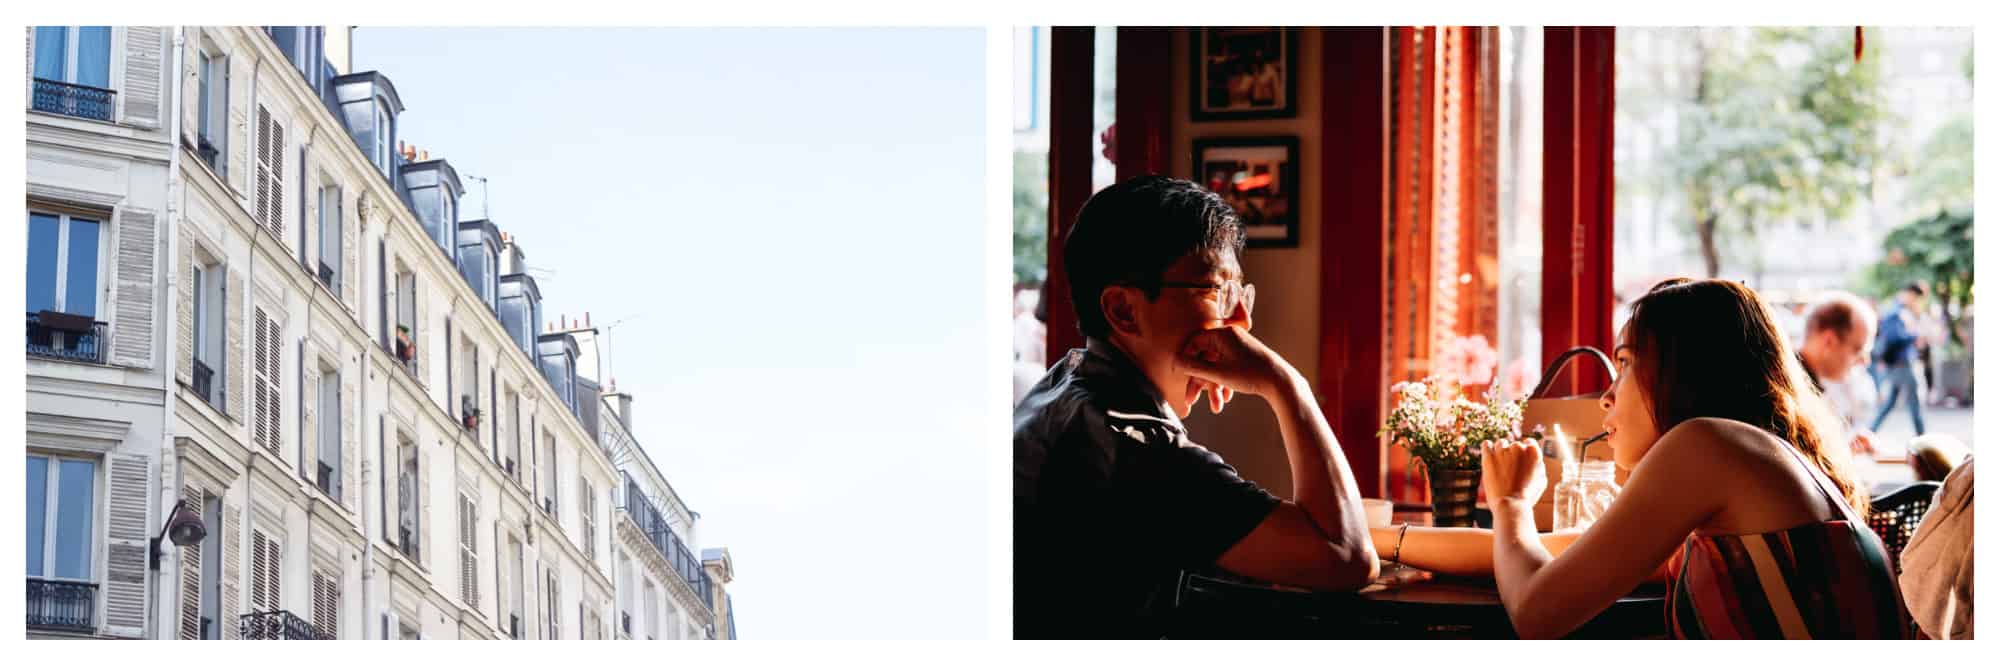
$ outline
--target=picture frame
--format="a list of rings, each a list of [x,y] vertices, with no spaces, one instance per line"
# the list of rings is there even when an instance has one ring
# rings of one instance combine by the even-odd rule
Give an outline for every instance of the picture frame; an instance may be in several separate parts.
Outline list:
[[[1193,120],[1202,121],[1278,118],[1291,118],[1298,114],[1296,68],[1299,31],[1295,28],[1275,27],[1201,27],[1190,32],[1189,106]]]
[[[1298,141],[1297,136],[1262,136],[1258,137],[1220,137],[1196,139],[1192,145],[1193,166],[1192,179],[1219,195],[1235,209],[1244,226],[1247,248],[1298,248],[1300,208]]]

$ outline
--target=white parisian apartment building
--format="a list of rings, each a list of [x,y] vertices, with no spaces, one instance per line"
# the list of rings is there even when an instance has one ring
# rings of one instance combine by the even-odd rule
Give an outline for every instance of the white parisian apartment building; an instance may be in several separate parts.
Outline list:
[[[304,27],[30,28],[29,199],[29,445],[30,525],[29,615],[30,635],[224,639],[614,638],[621,590],[615,565],[622,478],[594,424],[599,399],[579,391],[577,333],[544,326],[540,296],[520,249],[489,220],[463,220],[456,209],[462,185],[453,165],[403,145],[395,130],[404,105],[385,73],[350,71],[346,28]],[[206,535],[183,544],[149,542],[179,506],[198,516]],[[697,603],[691,624],[712,627],[715,613]]]

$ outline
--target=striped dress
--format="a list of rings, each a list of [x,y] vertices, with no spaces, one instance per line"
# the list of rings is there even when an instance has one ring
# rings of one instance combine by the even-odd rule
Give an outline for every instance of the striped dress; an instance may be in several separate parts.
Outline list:
[[[1843,518],[1758,534],[1705,536],[1691,533],[1669,567],[1675,574],[1669,588],[1666,619],[1670,634],[1677,638],[1756,639],[1850,639],[1911,638],[1911,622],[1903,602],[1891,562],[1880,540],[1832,489],[1816,467],[1805,466]]]

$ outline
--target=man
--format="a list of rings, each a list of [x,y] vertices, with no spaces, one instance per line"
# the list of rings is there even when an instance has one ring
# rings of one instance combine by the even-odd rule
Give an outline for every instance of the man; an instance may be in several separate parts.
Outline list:
[[[1877,359],[1881,369],[1877,382],[1887,382],[1889,388],[1868,430],[1878,431],[1900,397],[1905,399],[1915,432],[1919,437],[1925,433],[1922,399],[1917,380],[1918,344],[1919,338],[1915,313],[1922,311],[1927,290],[1921,282],[1912,282],[1897,293],[1897,302],[1883,315],[1876,339]]]
[[[1863,410],[1871,398],[1862,394],[1870,392],[1872,388],[1854,380],[1855,371],[1867,362],[1874,335],[1874,315],[1872,307],[1851,293],[1832,291],[1805,314],[1804,339],[1799,349],[1799,357],[1815,387],[1822,393],[1853,435],[1851,447],[1856,456],[1874,452],[1873,432],[1862,427]]]
[[[1070,294],[1086,344],[1059,359],[1014,411],[1016,637],[1159,637],[1179,571],[1217,566],[1236,575],[1325,590],[1355,590],[1373,580],[1379,569],[1351,472],[1305,380],[1292,366],[1249,333],[1252,289],[1244,284],[1238,256],[1245,243],[1241,221],[1223,199],[1189,181],[1148,175],[1113,185],[1089,199],[1063,245]],[[1205,392],[1211,411],[1219,411],[1236,392],[1262,396],[1277,413],[1293,479],[1291,499],[1281,499],[1245,479],[1213,453],[1189,440],[1182,421]]]

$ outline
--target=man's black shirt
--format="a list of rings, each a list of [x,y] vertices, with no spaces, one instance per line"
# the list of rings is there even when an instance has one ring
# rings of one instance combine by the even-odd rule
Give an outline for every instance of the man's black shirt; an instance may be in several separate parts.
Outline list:
[[[1206,567],[1258,525],[1281,500],[1241,476],[1218,456],[1188,439],[1185,428],[1149,381],[1118,348],[1094,338],[1057,362],[1016,407],[1014,418],[1015,568],[1015,633],[1018,638],[1083,637],[1114,638],[1157,637],[1180,570]]]

